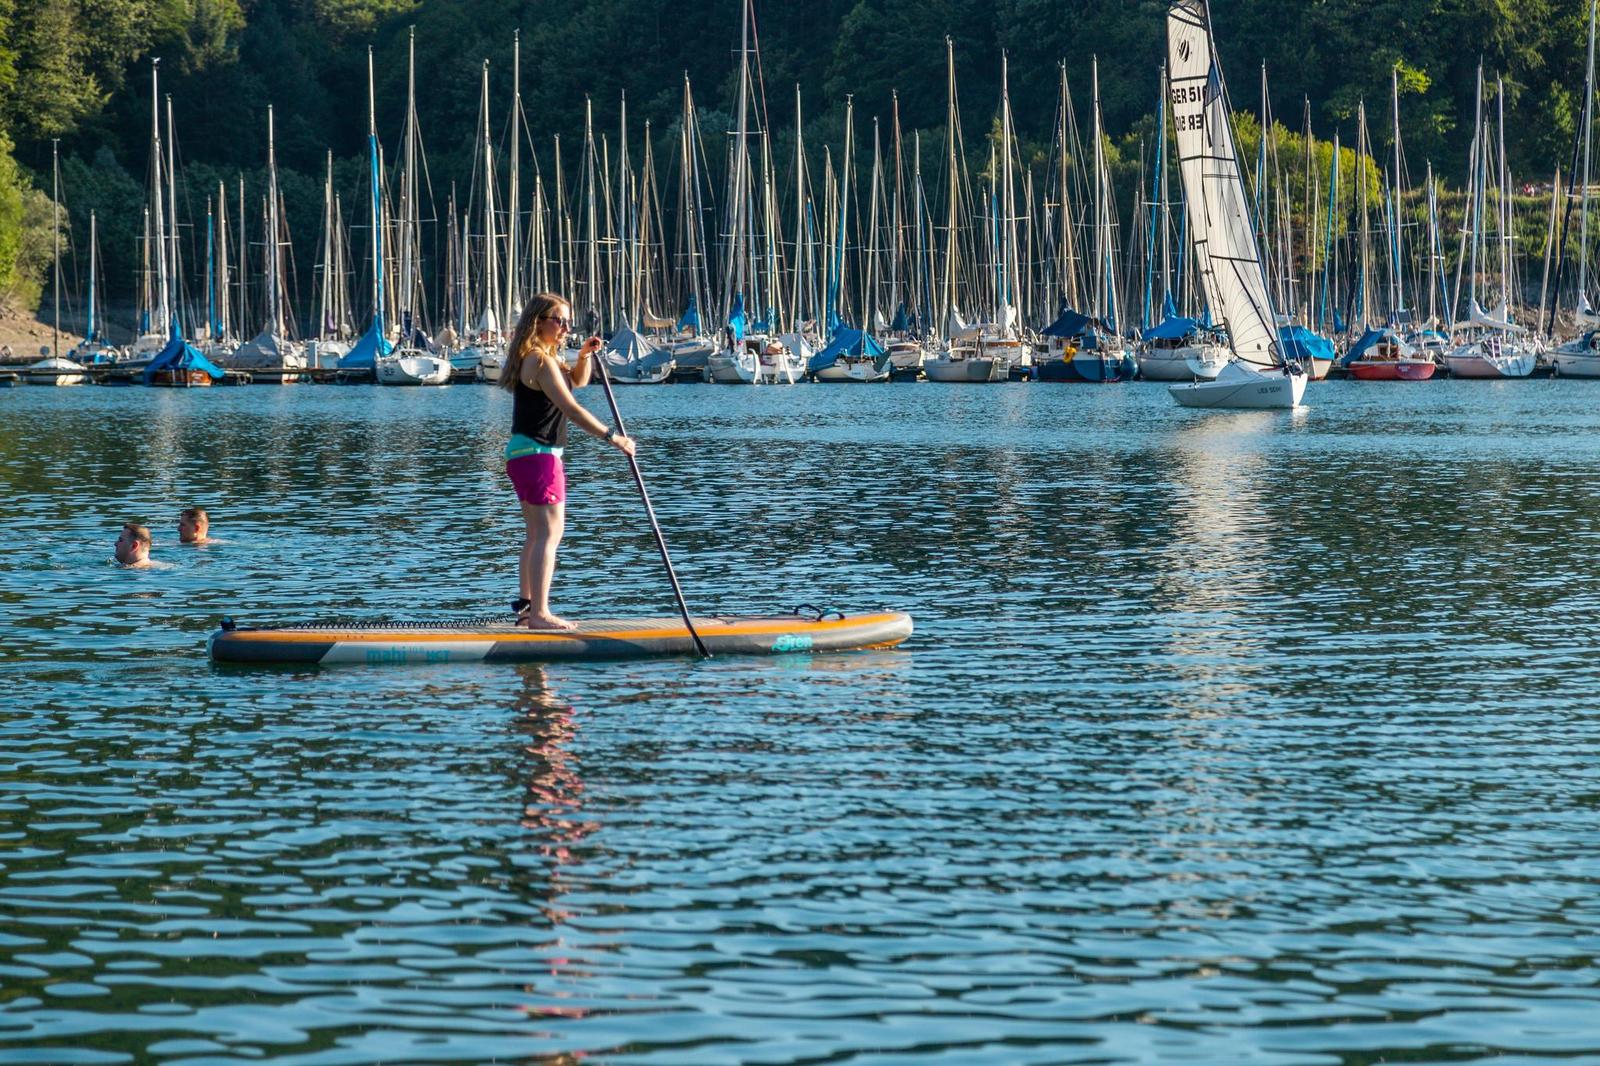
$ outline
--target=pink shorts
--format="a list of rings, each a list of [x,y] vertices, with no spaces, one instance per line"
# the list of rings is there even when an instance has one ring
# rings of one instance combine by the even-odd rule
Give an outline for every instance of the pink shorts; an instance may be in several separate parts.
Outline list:
[[[514,458],[507,462],[506,471],[520,501],[526,504],[541,506],[564,503],[566,486],[563,464],[559,456],[549,453],[535,453]]]

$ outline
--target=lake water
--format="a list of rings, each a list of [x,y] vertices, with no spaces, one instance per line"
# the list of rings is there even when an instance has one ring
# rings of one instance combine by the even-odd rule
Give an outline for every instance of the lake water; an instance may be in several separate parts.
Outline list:
[[[1308,409],[1287,414],[1182,411],[1156,386],[663,387],[619,392],[693,609],[760,613],[799,604],[912,611],[918,633],[897,651],[737,660],[319,669],[213,668],[203,644],[223,613],[253,622],[344,615],[485,614],[514,596],[520,522],[499,461],[510,401],[491,388],[16,389],[0,393],[0,1055],[5,1063],[788,1062],[951,1063],[1600,1061],[1600,384],[1551,381],[1312,385]],[[670,597],[622,457],[585,440],[569,453],[570,512],[554,607],[577,617],[670,611]],[[164,569],[125,572],[109,561],[123,519],[151,523]],[[178,546],[177,511],[198,502],[212,511],[214,546]]]

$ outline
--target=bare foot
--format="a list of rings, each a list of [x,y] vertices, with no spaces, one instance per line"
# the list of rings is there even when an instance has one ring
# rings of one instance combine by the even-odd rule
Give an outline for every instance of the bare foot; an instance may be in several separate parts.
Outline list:
[[[571,630],[576,628],[577,624],[550,613],[541,613],[529,611],[520,616],[517,624],[521,627],[538,630]]]

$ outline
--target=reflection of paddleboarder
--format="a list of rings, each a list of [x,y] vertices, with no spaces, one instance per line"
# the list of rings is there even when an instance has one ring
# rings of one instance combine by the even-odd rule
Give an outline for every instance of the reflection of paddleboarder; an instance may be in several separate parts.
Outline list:
[[[573,625],[550,612],[549,593],[559,544],[564,530],[565,477],[562,458],[570,421],[592,436],[608,441],[630,457],[636,448],[632,439],[601,422],[576,401],[570,389],[589,383],[594,358],[603,344],[598,336],[591,336],[583,345],[575,365],[568,369],[558,356],[560,345],[573,326],[571,304],[558,295],[546,293],[534,296],[523,310],[510,342],[499,384],[514,396],[512,434],[506,448],[506,470],[521,504],[527,535],[520,555],[520,594],[514,605],[520,626],[548,629],[570,629]]]

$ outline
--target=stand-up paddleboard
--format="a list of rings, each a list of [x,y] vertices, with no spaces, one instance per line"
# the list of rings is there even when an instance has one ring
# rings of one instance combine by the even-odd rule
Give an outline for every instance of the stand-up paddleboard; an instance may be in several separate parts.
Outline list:
[[[209,641],[210,658],[219,663],[317,663],[422,664],[479,661],[547,661],[563,659],[612,659],[695,654],[693,638],[680,617],[588,620],[567,631],[520,629],[508,619],[459,619],[434,621],[365,623],[341,621],[262,628],[243,627],[226,618]],[[847,615],[840,612],[798,612],[786,615],[694,617],[693,626],[712,655],[750,655],[834,651],[891,647],[907,639],[914,629],[910,615],[898,612]]]

